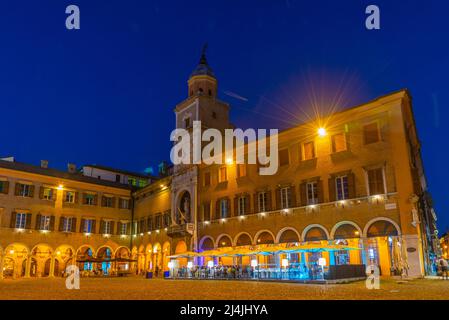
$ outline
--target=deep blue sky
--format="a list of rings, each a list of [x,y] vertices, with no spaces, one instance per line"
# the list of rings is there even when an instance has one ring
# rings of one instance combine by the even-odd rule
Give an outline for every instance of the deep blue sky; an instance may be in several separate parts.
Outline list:
[[[428,181],[440,220],[438,225],[442,231],[449,225],[447,193],[449,153],[447,146],[449,135],[443,119],[448,119],[449,35],[448,25],[449,5],[446,0],[408,1],[294,1],[246,1],[230,0],[222,1],[38,0],[4,0],[1,7],[0,24],[0,90],[1,156],[14,155],[18,161],[38,164],[40,159],[48,159],[52,167],[64,169],[68,161],[78,164],[94,163],[138,171],[169,158],[169,136],[174,124],[173,107],[187,96],[186,80],[198,61],[203,42],[209,42],[208,58],[219,80],[220,97],[231,103],[233,123],[241,127],[288,127],[295,124],[291,112],[298,115],[311,103],[310,92],[314,91],[319,104],[329,105],[332,101],[337,108],[354,105],[402,88],[411,90]],[[365,30],[365,9],[368,4],[378,4],[381,10],[381,31]],[[78,4],[81,11],[81,31],[65,30],[65,7],[70,4]],[[244,97],[247,101],[227,96],[229,92]]]

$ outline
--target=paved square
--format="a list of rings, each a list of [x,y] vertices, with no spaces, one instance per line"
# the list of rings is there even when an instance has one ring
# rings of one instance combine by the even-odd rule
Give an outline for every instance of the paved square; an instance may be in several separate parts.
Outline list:
[[[65,279],[60,278],[50,279],[44,278],[38,279],[5,280],[0,282],[0,299],[151,299],[191,299],[195,300],[212,299],[221,299],[226,300],[243,299],[345,299],[449,299],[449,281],[420,279],[401,284],[393,279],[383,279],[379,290],[367,290],[364,281],[349,284],[327,285],[317,285],[286,283],[251,282],[239,281],[211,281],[179,280],[145,279],[138,277],[129,278],[82,278],[80,282],[80,290],[68,290],[65,286]]]

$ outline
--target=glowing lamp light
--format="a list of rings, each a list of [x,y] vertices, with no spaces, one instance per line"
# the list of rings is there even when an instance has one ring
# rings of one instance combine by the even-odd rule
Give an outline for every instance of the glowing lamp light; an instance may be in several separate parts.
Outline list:
[[[221,222],[224,222],[222,223],[226,222],[226,219],[222,218],[224,219],[221,219]]]
[[[233,164],[233,159],[229,158],[226,159],[226,164],[230,165]]]
[[[14,254],[15,251],[14,250],[10,250],[9,252],[11,255]]]
[[[165,231],[169,230],[168,229],[167,226],[164,230]]]
[[[59,184],[57,188],[59,190],[63,190],[63,188],[64,188],[62,184]]]
[[[209,224],[209,221],[204,221],[204,224],[207,225]]]
[[[239,220],[242,220],[246,218],[243,216],[239,216]]]
[[[288,259],[284,259],[286,258],[282,259],[281,263],[282,267],[288,267],[289,264]]]
[[[60,255],[62,253],[59,251],[57,251],[57,255]]]
[[[208,261],[207,265],[208,265],[209,268],[212,268],[214,266],[214,262],[212,261]]]
[[[90,236],[92,234],[88,233],[83,234],[86,236]]]
[[[359,231],[355,231],[354,234],[357,236],[360,234]]]
[[[168,268],[171,269],[174,267],[174,263],[171,261],[169,262],[168,263]]]
[[[151,231],[148,231],[148,235],[151,235]]]
[[[318,263],[321,267],[327,266],[326,265],[326,259],[324,258],[319,258]]]
[[[191,269],[193,266],[193,262],[189,261],[187,264],[187,268]]]
[[[322,137],[323,137],[327,135],[326,129],[322,127],[321,126],[318,130],[318,135]]]
[[[256,268],[258,264],[256,259],[252,259],[254,260],[251,260],[251,266],[255,268],[255,266]]]
[[[141,233],[140,236],[143,236],[145,234]]]
[[[260,215],[260,216],[265,217],[266,213],[265,212],[261,212]]]
[[[157,230],[156,229],[156,233],[159,233],[161,231]]]

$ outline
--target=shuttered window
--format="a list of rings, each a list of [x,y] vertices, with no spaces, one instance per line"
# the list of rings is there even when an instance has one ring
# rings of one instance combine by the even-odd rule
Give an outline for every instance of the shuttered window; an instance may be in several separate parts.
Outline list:
[[[240,196],[238,199],[238,215],[245,215],[247,212],[247,198],[244,196]]]
[[[289,187],[285,187],[280,189],[280,197],[281,203],[280,201],[281,209],[286,209],[291,207],[291,188]]]
[[[111,234],[112,232],[112,222],[110,221],[103,221],[103,231],[102,229],[103,234]]]
[[[308,182],[306,186],[307,188],[307,204],[309,205],[313,205],[318,203],[319,202],[318,197],[318,188],[317,181],[312,181],[314,182]]]
[[[345,135],[344,133],[340,133],[332,136],[332,152],[335,153],[345,151],[347,150]]]
[[[208,202],[203,204],[203,221],[210,221],[211,217],[210,212],[210,202]]]
[[[257,197],[258,199],[258,212],[266,212],[267,210],[268,196],[267,192],[259,192]]]
[[[342,200],[349,199],[348,176],[347,178],[346,174],[345,176],[339,176],[335,178],[336,188],[336,200]]]
[[[369,194],[372,195],[384,194],[385,192],[384,187],[383,170],[382,168],[378,168],[376,169],[369,170],[367,171],[369,186]]]
[[[126,235],[128,231],[128,223],[121,223],[120,228],[120,235]]]
[[[280,166],[284,166],[289,164],[289,153],[288,149],[284,149],[279,151],[279,164]]]
[[[38,228],[36,229],[41,230],[48,231],[50,230],[51,216],[44,216],[38,215],[37,220]]]
[[[229,215],[229,210],[228,199],[221,199],[220,202],[220,217],[223,218],[227,218]]]
[[[65,197],[65,202],[68,203],[74,203],[75,201],[75,192],[71,191],[67,191]]]
[[[25,229],[26,225],[26,221],[27,215],[26,213],[18,213],[16,214],[15,227],[17,229]]]
[[[72,217],[64,217],[60,218],[63,219],[62,227],[62,231],[65,232],[70,232],[72,231],[72,227],[73,219]]]
[[[225,167],[221,167],[219,170],[219,182],[223,182],[227,181],[227,168]]]
[[[246,164],[238,164],[237,169],[237,173],[239,178],[244,177],[247,175],[246,170]]]
[[[9,182],[7,181],[0,181],[0,193],[4,194],[8,194],[9,188]]]
[[[309,160],[315,158],[315,153],[314,142],[308,142],[303,144],[303,160]]]
[[[375,122],[364,126],[363,128],[364,136],[364,142],[365,144],[369,144],[374,143],[379,141],[380,139],[378,124],[379,123]]]

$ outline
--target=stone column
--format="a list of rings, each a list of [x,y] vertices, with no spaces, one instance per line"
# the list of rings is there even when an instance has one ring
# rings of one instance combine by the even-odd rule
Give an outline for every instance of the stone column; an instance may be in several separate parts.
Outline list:
[[[30,278],[31,264],[31,255],[28,255],[27,258],[25,272],[25,278]]]
[[[54,277],[55,265],[55,258],[56,260],[55,256],[52,255],[51,258],[50,264],[49,277]]]
[[[3,280],[3,273],[4,259],[3,255],[0,255],[0,280]]]

